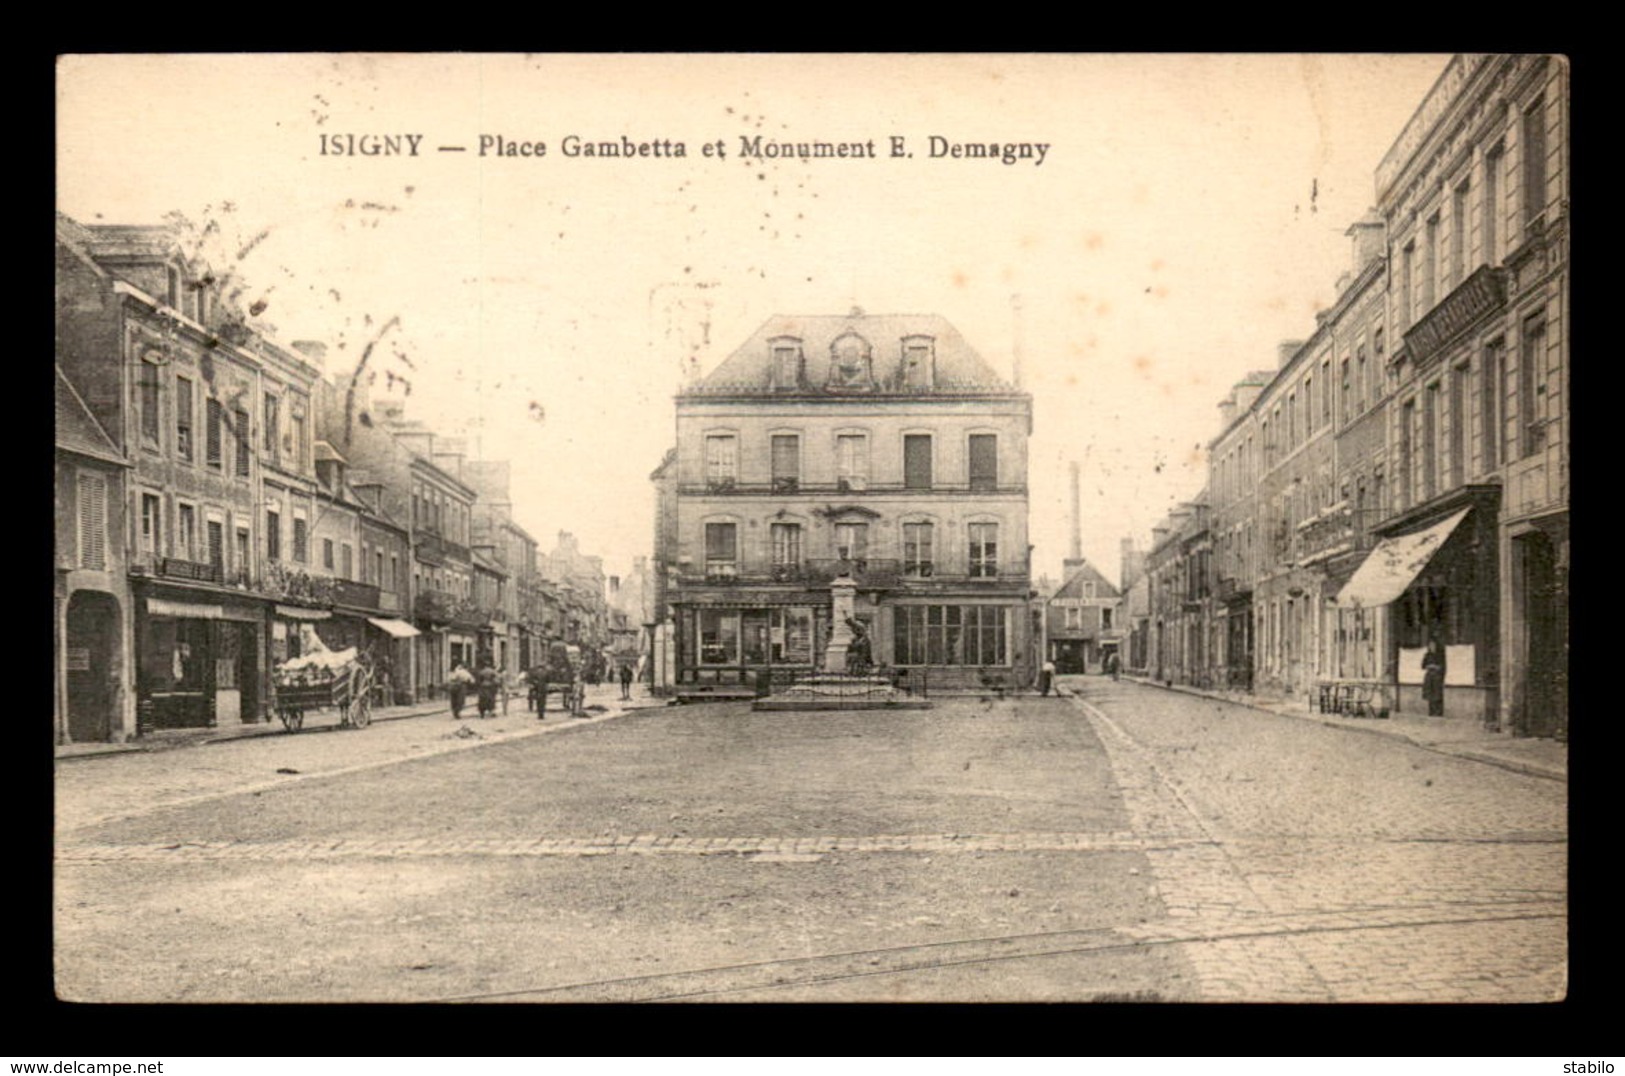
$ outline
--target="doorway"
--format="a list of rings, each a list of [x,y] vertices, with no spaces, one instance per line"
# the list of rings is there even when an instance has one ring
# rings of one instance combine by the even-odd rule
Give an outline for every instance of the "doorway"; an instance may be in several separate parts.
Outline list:
[[[1513,539],[1516,560],[1520,562],[1525,635],[1524,674],[1518,709],[1513,716],[1514,728],[1528,736],[1548,737],[1566,733],[1567,619],[1555,545],[1547,534],[1537,531]]]
[[[117,684],[121,665],[118,633],[120,620],[118,601],[109,594],[79,589],[70,597],[66,614],[66,702],[68,739],[73,742],[104,742],[111,739],[118,697]]]

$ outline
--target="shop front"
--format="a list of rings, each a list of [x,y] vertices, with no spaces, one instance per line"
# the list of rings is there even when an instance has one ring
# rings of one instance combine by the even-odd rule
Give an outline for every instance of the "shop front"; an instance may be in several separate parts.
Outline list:
[[[261,646],[264,605],[214,594],[171,596],[151,590],[137,598],[136,639],[137,654],[137,713],[139,730],[220,727],[261,720],[266,671]]]
[[[805,596],[778,604],[735,602],[709,602],[678,607],[679,684],[749,686],[756,671],[778,669],[812,671],[818,664],[822,642],[829,637],[829,604],[814,604]]]
[[[1497,532],[1498,486],[1471,486],[1389,521],[1376,531],[1380,540],[1336,596],[1345,657],[1363,669],[1373,637],[1382,642],[1384,657],[1381,679],[1388,684],[1394,710],[1406,714],[1458,718],[1498,727],[1499,659]],[[1382,606],[1388,609],[1385,627],[1374,618]]]

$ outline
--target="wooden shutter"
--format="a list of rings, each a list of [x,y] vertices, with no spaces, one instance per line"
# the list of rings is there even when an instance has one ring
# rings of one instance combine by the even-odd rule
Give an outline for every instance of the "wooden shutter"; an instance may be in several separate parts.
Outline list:
[[[997,436],[988,434],[979,434],[969,436],[969,478],[972,489],[993,489],[997,487],[998,472],[997,449]]]
[[[932,484],[932,440],[930,435],[906,435],[904,439],[904,453],[905,487],[910,488],[929,489]]]
[[[79,562],[81,567],[96,570],[106,570],[106,510],[107,488],[105,477],[99,474],[79,473],[78,480],[79,535]]]

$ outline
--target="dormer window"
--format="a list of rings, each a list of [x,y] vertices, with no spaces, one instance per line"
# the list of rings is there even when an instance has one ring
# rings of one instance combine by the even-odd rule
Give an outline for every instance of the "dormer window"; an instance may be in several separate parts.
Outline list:
[[[782,392],[793,391],[801,387],[803,354],[801,340],[791,337],[779,337],[770,341],[772,360],[771,376],[774,390]]]
[[[855,332],[846,332],[832,341],[828,387],[836,389],[868,389],[873,387],[872,368],[872,348],[868,341]]]
[[[926,336],[910,336],[902,339],[903,371],[903,388],[911,390],[931,390],[935,385],[934,354],[934,339]]]

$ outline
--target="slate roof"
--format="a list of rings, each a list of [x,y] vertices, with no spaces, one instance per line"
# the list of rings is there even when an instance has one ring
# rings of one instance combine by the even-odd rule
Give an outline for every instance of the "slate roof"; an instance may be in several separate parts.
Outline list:
[[[1071,573],[1061,587],[1057,589],[1052,598],[1084,598],[1081,583],[1092,580],[1095,584],[1094,598],[1106,600],[1116,599],[1122,597],[1116,587],[1091,565],[1086,562],[1081,566],[1071,569]]]
[[[884,395],[955,395],[1015,392],[1019,391],[970,346],[955,327],[939,314],[895,314],[875,315],[856,313],[849,315],[776,315],[762,324],[739,348],[700,381],[683,389],[681,395],[716,395],[772,392],[772,339],[789,336],[801,341],[807,391],[822,395],[828,377],[832,342],[847,332],[857,332],[872,348],[872,375],[877,387],[869,393],[846,391],[841,396]],[[933,390],[903,388],[903,338],[922,335],[934,339],[935,383]]]
[[[57,448],[102,460],[122,464],[127,462],[114,443],[96,419],[58,366],[56,370],[55,399],[55,444]]]

